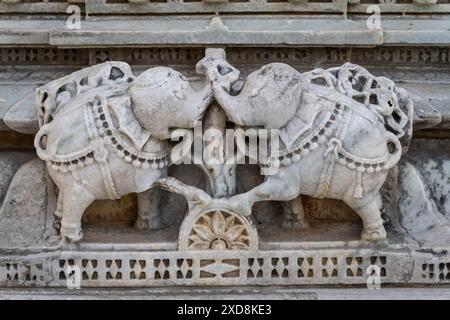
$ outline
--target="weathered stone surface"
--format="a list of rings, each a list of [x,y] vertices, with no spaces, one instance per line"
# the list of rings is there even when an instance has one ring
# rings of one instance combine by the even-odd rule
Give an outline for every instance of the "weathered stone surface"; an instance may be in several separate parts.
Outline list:
[[[47,300],[109,300],[113,299],[128,300],[164,300],[168,299],[183,300],[279,300],[316,300],[318,297],[318,291],[299,289],[281,289],[252,287],[247,289],[243,288],[223,289],[206,289],[187,288],[183,289],[179,288],[173,289],[169,288],[147,289],[116,289],[112,291],[109,289],[85,289],[81,290],[47,289],[28,289],[30,290],[4,289],[0,290],[0,299],[5,300],[18,300],[27,299],[38,300],[42,299]],[[322,298],[326,299],[328,297],[345,293],[341,291],[338,292],[330,290],[323,292],[319,291]],[[423,291],[406,291],[398,295],[399,298],[406,296],[418,297]],[[442,299],[448,297],[443,290],[436,290],[428,294],[428,296],[438,297],[441,294]],[[356,297],[363,292],[356,291],[346,293],[346,297]]]
[[[397,14],[401,13],[407,15],[417,13],[444,13],[449,11],[447,3],[435,3],[435,0],[421,0],[410,2],[385,2],[385,3],[374,0],[363,2],[356,0],[325,2],[320,2],[304,0],[292,0],[272,2],[250,2],[218,1],[204,0],[206,1],[173,3],[169,1],[164,1],[156,3],[139,0],[118,2],[104,2],[100,0],[90,0],[86,2],[86,9],[90,15],[120,15],[126,13],[130,13],[140,15],[144,15],[153,13],[166,14],[187,14],[200,13],[204,14],[231,13],[249,14],[260,13],[275,13],[282,14],[289,13],[288,17],[294,13],[299,14],[324,13],[338,15],[346,14],[348,16],[355,14],[364,15],[372,11],[371,5],[378,5],[383,12],[393,14]],[[132,3],[134,2],[142,2],[139,6]],[[212,2],[223,2],[213,4]],[[417,5],[420,1],[421,5]]]
[[[386,235],[379,211],[377,194],[386,176],[385,171],[392,168],[399,160],[401,151],[400,138],[408,145],[412,132],[413,110],[411,101],[403,89],[396,88],[393,82],[385,78],[376,78],[359,66],[348,64],[327,70],[319,69],[301,74],[288,65],[277,63],[266,65],[249,75],[242,86],[233,94],[231,89],[239,77],[239,71],[223,59],[206,57],[197,64],[197,70],[205,75],[212,83],[212,88],[215,98],[224,110],[230,120],[240,126],[251,127],[261,126],[266,129],[277,130],[282,146],[271,146],[273,154],[259,161],[267,180],[248,192],[230,198],[229,203],[234,210],[250,215],[253,203],[266,200],[286,201],[293,200],[300,194],[321,198],[331,198],[343,200],[356,211],[363,221],[362,239],[367,240],[383,239]],[[356,181],[352,177],[352,172],[340,172],[347,167],[356,175]],[[369,120],[377,114],[382,121]],[[387,145],[391,143],[394,149],[388,152]],[[368,108],[368,114],[364,115],[364,106]],[[383,134],[376,131],[379,124]],[[365,141],[368,136],[376,141]],[[322,115],[328,112],[330,117]],[[382,168],[376,169],[383,162]]]
[[[3,248],[25,248],[34,247],[43,239],[46,234],[47,224],[47,175],[45,171],[45,163],[36,158],[24,164],[16,172],[10,184],[6,195],[0,210],[0,236]]]
[[[18,168],[25,162],[33,158],[35,153],[24,151],[25,152],[15,151],[2,151],[0,154],[0,173],[1,171],[0,180],[0,205],[2,204],[5,197],[11,181],[13,178]]]
[[[422,171],[407,161],[400,166],[399,175],[399,185],[400,189],[399,210],[401,223],[408,233],[412,237],[423,244],[430,245],[447,245],[450,241],[450,221],[445,216],[448,211],[445,207],[448,195],[448,175],[444,176],[448,160],[443,160],[439,166],[433,160],[429,160],[425,165],[429,169]],[[427,185],[426,180],[431,180]],[[424,173],[428,178],[423,177]],[[444,192],[444,194],[439,193]]]
[[[34,257],[24,256],[16,270],[24,269],[39,280],[33,283],[40,285],[65,286],[73,268],[82,268],[84,285],[98,287],[107,286],[224,285],[365,284],[374,270],[386,283],[409,284],[446,279],[446,269],[429,279],[418,266],[441,264],[444,260],[434,248],[446,248],[448,241],[445,227],[428,192],[428,185],[438,185],[439,191],[432,194],[442,200],[440,210],[446,210],[446,161],[442,162],[443,171],[430,164],[422,169],[430,174],[425,182],[411,165],[406,169],[400,167],[399,193],[412,201],[399,198],[399,224],[392,224],[386,235],[381,217],[379,190],[389,170],[394,168],[411,140],[413,114],[412,103],[405,91],[386,78],[374,76],[360,66],[349,64],[334,68],[301,73],[284,64],[270,64],[249,75],[245,81],[239,81],[239,71],[226,62],[222,49],[209,49],[196,69],[204,78],[188,80],[173,70],[163,67],[149,69],[136,78],[125,63],[113,62],[94,66],[55,81],[37,90],[37,115],[41,127],[35,141],[39,156],[46,160],[48,170],[64,196],[54,213],[62,218],[62,235],[78,242],[84,206],[79,201],[108,198],[115,199],[124,194],[140,190],[119,186],[130,178],[129,169],[115,167],[120,158],[105,161],[101,137],[112,141],[105,149],[114,152],[114,146],[125,141],[139,150],[158,150],[158,141],[169,140],[171,128],[183,128],[183,136],[200,119],[205,119],[204,129],[213,128],[224,132],[229,122],[250,127],[260,126],[279,130],[281,147],[273,148],[269,157],[259,159],[258,164],[264,167],[274,159],[279,161],[279,171],[264,180],[248,166],[227,165],[226,170],[206,162],[196,165],[200,170],[191,170],[191,165],[175,166],[178,161],[173,158],[169,178],[160,173],[151,184],[170,192],[183,195],[185,199],[163,194],[157,204],[137,201],[139,218],[155,222],[159,230],[135,230],[125,225],[112,227],[112,219],[103,225],[94,225],[86,218],[86,238],[79,244],[59,244],[62,251]],[[421,107],[420,113],[416,113],[416,121],[436,125],[438,112],[421,97],[414,97]],[[321,198],[343,199],[354,210],[352,214],[339,212],[348,209],[329,202],[313,205],[307,198],[304,207],[299,192]],[[7,280],[15,276],[10,269],[0,269],[0,281],[13,285],[28,285],[27,279]],[[328,173],[331,177],[326,188],[321,188],[321,168],[327,168],[326,159],[339,167]],[[47,238],[49,222],[43,222],[44,230],[37,243],[45,248],[55,246],[54,237]],[[140,156],[118,152],[119,157],[135,168],[141,167]],[[111,170],[111,180],[120,187],[104,192],[102,182],[109,181],[104,169]],[[252,207],[254,201],[293,201],[280,206],[273,203]],[[94,142],[91,154],[81,157],[77,152]],[[133,176],[136,186],[147,178],[141,173]],[[80,191],[79,182],[87,187],[98,186],[85,194]],[[354,118],[346,124],[347,134],[340,126],[349,114]],[[68,114],[82,106],[84,117]],[[336,141],[323,148],[319,145],[332,136]],[[205,113],[213,95],[218,103]],[[319,124],[329,117],[331,125],[321,128]],[[71,230],[66,218],[77,225],[77,230]],[[415,215],[411,215],[411,208],[425,208]],[[88,115],[91,109],[97,112],[90,123]],[[95,170],[83,173],[90,165],[97,166]],[[323,132],[324,140],[310,132]],[[298,159],[294,159],[297,143],[300,151]],[[355,211],[363,221],[362,226],[354,216]],[[306,163],[304,168],[296,168],[296,163]],[[47,217],[54,212],[46,205]],[[331,151],[337,158],[326,158]],[[86,178],[98,180],[83,183]],[[107,217],[107,211],[96,218]],[[291,167],[287,175],[281,172]],[[111,197],[114,190],[122,191]],[[116,171],[129,173],[120,176]]]
[[[37,86],[26,84],[18,86],[10,83],[6,84],[2,83],[0,90],[0,130],[6,130],[10,129],[4,122],[4,118],[10,109],[20,100],[27,99],[22,101],[26,104],[26,109],[18,111],[21,115],[25,116],[23,120],[18,121],[27,121],[30,117],[27,113],[35,111],[29,109],[30,106],[34,106],[34,98],[31,96]],[[27,127],[26,131],[31,131]],[[14,115],[12,121],[15,118]]]
[[[161,67],[149,69],[135,78],[126,64],[116,62],[106,63],[85,69],[51,83],[37,90],[36,111],[41,128],[35,137],[35,146],[39,157],[47,162],[47,167],[60,192],[56,215],[61,218],[62,236],[73,241],[81,240],[81,218],[87,206],[95,199],[116,199],[128,193],[145,191],[156,183],[164,189],[188,196],[189,211],[216,212],[212,217],[198,219],[205,222],[190,238],[195,243],[215,232],[212,241],[227,229],[215,224],[233,224],[220,215],[230,207],[227,218],[236,221],[235,212],[247,216],[251,214],[253,203],[264,200],[292,201],[301,193],[322,198],[327,197],[341,199],[356,210],[363,221],[362,239],[367,240],[383,239],[386,235],[379,212],[376,195],[389,169],[397,163],[402,151],[400,138],[408,144],[412,129],[412,104],[404,90],[395,87],[394,83],[386,78],[375,77],[359,66],[350,64],[327,70],[318,69],[301,74],[287,65],[279,64],[268,65],[251,74],[240,89],[234,85],[239,79],[239,71],[227,63],[222,49],[208,49],[205,58],[197,64],[197,72],[206,77],[205,85],[196,88],[184,77],[172,69]],[[213,202],[201,189],[184,186],[172,179],[155,180],[166,173],[155,170],[166,168],[168,161],[154,158],[159,152],[167,155],[163,141],[171,137],[169,128],[191,128],[201,119],[213,96],[223,109],[205,114],[206,130],[211,128],[225,132],[225,114],[237,125],[279,130],[282,148],[272,146],[272,155],[260,160],[260,165],[267,170],[280,170],[279,174],[265,173],[269,176],[265,182],[246,193],[227,200],[234,192],[234,173],[223,179],[223,172],[235,172],[233,166],[221,172],[216,170],[205,161],[205,173],[210,177]],[[118,173],[125,170],[115,158],[109,159],[111,150],[137,169],[151,169],[153,178],[147,178],[139,171],[131,184]],[[283,208],[295,215],[307,225],[301,203],[297,199],[296,206],[287,205]],[[242,230],[227,242],[226,248],[236,248],[232,243],[242,231],[249,239],[254,232],[252,224],[245,226],[241,223]],[[337,188],[333,180],[336,162],[349,168],[356,176],[356,180],[346,171],[347,179],[338,164],[336,173],[341,185]],[[366,145],[345,140],[347,127],[360,140],[372,135]],[[321,164],[322,152],[326,163],[325,169],[313,169],[308,160]],[[294,162],[308,167],[314,174],[301,167],[292,170]],[[311,156],[306,156],[326,141],[329,145],[321,148]],[[210,209],[193,209],[196,201]],[[222,223],[208,223],[214,217],[222,217]],[[321,174],[317,186],[313,187],[316,174]],[[249,241],[247,248],[256,247],[255,241]],[[140,216],[139,227],[148,218]],[[296,181],[297,171],[305,173]],[[232,88],[238,92],[233,96],[228,93]],[[180,233],[189,234],[182,225]],[[178,164],[172,153],[171,163]],[[372,126],[370,132],[366,130],[365,125]],[[389,151],[387,146],[390,142],[393,150]],[[302,189],[300,179],[307,185]],[[99,169],[102,174],[95,174],[95,169]],[[350,122],[350,116],[359,120]],[[182,240],[181,247],[188,247]],[[158,153],[150,154],[152,148]],[[206,226],[215,227],[208,231]]]
[[[414,128],[415,130],[434,127],[442,123],[443,118],[441,113],[428,101],[423,97],[416,94],[412,94],[411,98],[414,102],[415,109],[414,118]]]
[[[106,300],[114,299],[127,300],[163,300],[167,299],[186,300],[282,300],[404,300],[450,300],[450,293],[448,288],[385,288],[381,290],[368,290],[364,288],[322,288],[318,289],[300,288],[262,288],[258,287],[223,289],[212,288],[207,290],[194,288],[140,289],[117,290],[103,289],[87,289],[79,290],[57,289],[1,289],[0,294],[1,299],[10,300],[20,300],[24,299],[37,300]]]
[[[228,298],[356,298],[437,297],[431,286],[450,284],[450,168],[449,164],[450,92],[450,56],[448,27],[450,4],[425,0],[381,4],[379,0],[319,2],[301,1],[139,1],[69,0],[81,10],[81,29],[69,29],[73,16],[65,14],[69,3],[7,0],[0,3],[0,199],[0,287],[48,287],[22,293],[18,297],[36,298],[35,294],[76,299],[81,297]],[[177,165],[145,158],[147,152],[171,151],[177,142],[168,141],[173,130],[180,127],[184,140],[197,120],[203,120],[200,130],[215,129],[222,133],[240,123],[252,128],[279,128],[281,148],[294,152],[277,157],[284,172],[265,177],[260,168],[267,164],[263,158],[251,165],[209,163],[218,153],[205,156],[202,163]],[[320,128],[323,113],[310,121],[316,110],[328,111],[341,120],[352,113],[344,136],[333,125],[327,138],[299,144],[299,156],[293,151],[309,129]],[[367,160],[380,155],[385,150],[393,160],[373,168]],[[427,285],[426,289],[404,292],[386,289],[385,285],[401,287]],[[62,234],[79,241],[81,224],[85,235],[78,243],[60,242],[61,215],[63,219]],[[47,164],[33,158],[31,137],[39,131],[35,145]],[[352,290],[349,286],[377,286],[378,280],[384,290]],[[84,290],[75,293],[64,290],[74,279]],[[347,286],[342,291],[308,288],[320,285]],[[0,296],[17,297],[16,290],[0,290]],[[381,12],[380,28],[372,28],[377,16],[376,8]],[[204,150],[209,146],[200,133],[196,136]],[[386,139],[380,132],[392,132],[396,138]],[[87,145],[92,153],[82,155]],[[187,286],[204,286],[199,291]],[[97,198],[86,210],[87,202]]]
[[[343,43],[358,46],[421,44],[445,45],[450,41],[447,29],[447,21],[423,19],[383,19],[383,29],[368,30],[365,19],[346,20],[333,18],[312,20],[299,17],[279,18],[275,17],[253,18],[250,22],[247,18],[233,17],[221,17],[222,27],[216,25],[212,28],[208,28],[211,22],[211,18],[201,18],[197,17],[186,19],[178,17],[174,19],[167,17],[148,17],[144,20],[119,20],[111,24],[108,20],[82,21],[82,30],[66,30],[65,21],[40,21],[32,20],[24,24],[21,20],[0,21],[0,28],[3,32],[0,38],[0,44],[21,44],[50,45],[62,47],[104,45],[102,46],[145,45],[184,45],[227,44],[236,45],[240,44],[253,45],[339,45]],[[270,29],[266,26],[270,24]]]
[[[35,134],[38,130],[38,121],[36,111],[34,105],[35,105],[34,96],[35,98],[34,89],[29,93],[13,105],[6,113],[3,118],[3,122],[10,128],[15,131],[27,134]]]
[[[427,122],[431,124],[436,128],[449,128],[450,124],[450,112],[448,106],[450,102],[449,88],[448,85],[444,84],[422,83],[416,82],[414,83],[408,83],[405,87],[409,90],[416,93],[422,97],[417,99],[418,105],[417,114],[419,118],[423,118],[423,120],[418,119],[418,129],[422,128],[420,122],[429,118]]]
[[[36,111],[40,127],[34,141],[38,156],[46,162],[49,173],[59,189],[58,206],[55,214],[61,218],[61,232],[63,237],[76,242],[82,238],[81,219],[86,208],[96,199],[107,199],[114,200],[133,192],[149,192],[158,178],[166,176],[169,163],[169,150],[166,142],[170,137],[170,128],[193,128],[212,100],[209,84],[203,83],[195,87],[181,74],[170,68],[161,67],[151,68],[135,78],[127,64],[118,62],[108,62],[81,70],[37,89],[36,100]],[[153,220],[154,210],[140,211],[138,221]]]

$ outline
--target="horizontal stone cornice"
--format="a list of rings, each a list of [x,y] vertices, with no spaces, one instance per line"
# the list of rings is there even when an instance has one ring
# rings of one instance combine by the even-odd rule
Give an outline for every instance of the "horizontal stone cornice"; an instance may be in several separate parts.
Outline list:
[[[110,20],[82,20],[80,30],[71,30],[67,28],[65,20],[0,20],[0,45],[6,46],[29,45],[40,45],[60,47],[107,47],[160,46],[203,46],[207,45],[274,46],[356,46],[368,47],[399,45],[424,45],[437,46],[450,45],[449,21],[445,19],[439,20],[382,17],[381,24],[382,30],[368,30],[365,18],[356,20],[323,17],[309,18],[294,16],[224,16],[219,19],[206,16],[185,17],[152,16],[144,19]]]

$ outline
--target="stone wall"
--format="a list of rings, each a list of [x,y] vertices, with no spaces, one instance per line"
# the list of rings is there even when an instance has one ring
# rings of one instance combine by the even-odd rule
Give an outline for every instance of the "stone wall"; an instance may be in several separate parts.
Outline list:
[[[400,286],[450,283],[450,151],[450,35],[448,28],[450,5],[447,1],[420,0],[384,2],[372,1],[127,1],[123,0],[37,1],[1,1],[0,7],[0,286],[66,286],[77,265],[82,286],[131,287],[181,285],[209,286],[224,285],[365,285],[375,265],[382,284],[391,283]],[[376,242],[360,240],[361,218],[343,201],[301,196],[302,208],[308,227],[298,218],[298,207],[286,209],[286,202],[274,201],[258,203],[253,207],[252,222],[257,233],[257,247],[245,252],[208,250],[198,252],[180,249],[179,231],[189,209],[189,199],[163,190],[158,207],[161,214],[156,230],[137,230],[134,225],[139,209],[137,193],[131,193],[117,200],[96,200],[88,207],[83,217],[84,239],[79,243],[61,244],[55,212],[57,204],[57,190],[42,160],[36,157],[33,138],[38,131],[35,90],[53,80],[61,78],[83,68],[108,61],[122,61],[129,64],[135,77],[153,66],[167,66],[179,71],[191,81],[200,81],[203,77],[196,73],[195,65],[205,56],[205,48],[224,48],[228,62],[239,70],[241,80],[262,66],[275,62],[286,63],[300,72],[337,67],[349,62],[363,66],[373,75],[387,77],[406,90],[414,104],[414,132],[408,151],[390,172],[381,190],[382,216],[387,233],[387,240]],[[169,176],[210,193],[204,173],[192,164],[169,167]],[[236,193],[241,194],[263,182],[257,165],[237,166]],[[381,11],[381,29],[367,28],[367,8],[376,4]],[[80,12],[80,29],[70,29],[70,17],[76,12]]]

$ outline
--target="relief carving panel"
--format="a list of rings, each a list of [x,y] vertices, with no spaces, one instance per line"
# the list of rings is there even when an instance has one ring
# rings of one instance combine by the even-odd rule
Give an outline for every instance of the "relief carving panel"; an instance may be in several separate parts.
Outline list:
[[[63,286],[76,268],[84,285],[109,286],[198,285],[347,284],[366,283],[368,268],[375,268],[386,283],[447,283],[448,257],[433,251],[449,244],[447,199],[444,193],[448,158],[438,163],[414,163],[417,152],[416,142],[412,141],[413,123],[417,117],[411,93],[387,77],[373,74],[360,65],[351,63],[302,72],[286,63],[272,62],[244,74],[232,64],[234,60],[245,61],[232,52],[228,61],[223,49],[207,49],[204,57],[190,56],[186,60],[198,59],[194,78],[169,67],[151,67],[136,76],[126,62],[110,61],[87,67],[37,87],[35,101],[35,114],[38,127],[34,142],[38,158],[25,164],[39,169],[45,201],[39,204],[43,213],[38,223],[45,225],[35,249],[49,251],[38,259],[25,255],[19,260],[0,260],[0,284]],[[82,219],[89,205],[98,200],[130,199],[137,193],[137,212],[134,227],[105,225],[101,229]],[[336,218],[326,199],[343,202],[350,213]],[[428,202],[427,209],[414,216],[404,210]],[[414,168],[434,172],[432,177],[421,177]],[[4,199],[17,202],[17,196],[8,191]],[[313,219],[310,210],[324,210],[316,215],[325,219]],[[435,196],[444,200],[438,205],[432,204]],[[427,190],[432,184],[439,184],[439,190]],[[4,204],[0,212],[7,216]],[[118,250],[104,250],[112,245]],[[173,215],[180,212],[180,221]]]

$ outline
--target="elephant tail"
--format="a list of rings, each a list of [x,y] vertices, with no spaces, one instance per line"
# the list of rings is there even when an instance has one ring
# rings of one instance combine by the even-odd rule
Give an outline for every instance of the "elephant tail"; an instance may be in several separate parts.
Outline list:
[[[386,141],[388,148],[389,155],[384,166],[384,169],[390,169],[396,165],[400,159],[402,155],[402,145],[398,137],[393,133],[389,131],[386,131]]]
[[[48,138],[48,134],[49,134],[48,130],[46,126],[45,126],[40,129],[36,135],[34,140],[34,144],[38,157],[45,161],[51,161],[53,157],[52,154],[49,149]]]

